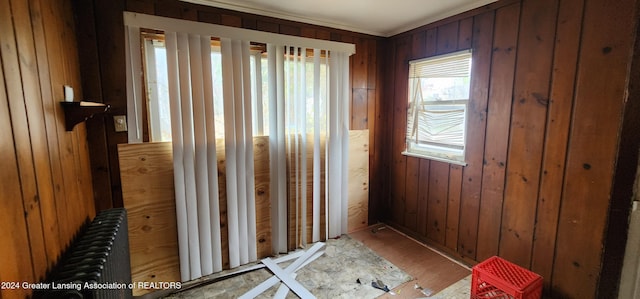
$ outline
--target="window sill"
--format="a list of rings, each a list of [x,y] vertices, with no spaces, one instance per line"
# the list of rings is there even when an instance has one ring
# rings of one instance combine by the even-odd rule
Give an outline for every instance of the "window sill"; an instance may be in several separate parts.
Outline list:
[[[469,165],[465,162],[463,162],[455,160],[448,159],[440,157],[433,156],[415,153],[404,151],[401,154],[405,156],[432,160],[442,162],[453,164],[456,165],[465,166]]]

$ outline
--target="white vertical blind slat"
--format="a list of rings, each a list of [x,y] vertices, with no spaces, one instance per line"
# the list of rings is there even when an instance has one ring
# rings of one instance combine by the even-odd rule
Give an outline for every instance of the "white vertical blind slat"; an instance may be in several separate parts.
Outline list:
[[[314,84],[313,89],[314,119],[313,162],[313,203],[312,242],[316,242],[320,240],[320,186],[321,188],[320,163],[320,57],[321,51],[318,49],[314,49],[313,63],[314,67],[313,72]]]
[[[347,54],[337,52],[332,52],[329,60],[330,66],[330,97],[329,99],[330,119],[328,145],[329,149],[328,156],[329,164],[327,172],[329,180],[328,190],[329,194],[329,237],[335,237],[347,232],[347,215],[348,211],[347,192],[347,188],[348,174],[347,172],[348,126],[349,113],[348,108],[349,89],[348,84],[349,75],[348,68],[349,63]]]
[[[231,268],[239,266],[241,257],[240,250],[240,229],[238,209],[237,179],[236,160],[237,150],[235,127],[234,125],[225,125],[225,138],[226,170],[227,178],[226,182],[227,200],[228,233],[229,251],[229,262]],[[234,94],[233,81],[234,77],[232,47],[231,39],[221,39],[222,66],[223,82],[224,112],[225,122],[231,124],[235,124],[234,101]]]
[[[191,83],[192,101],[194,142],[195,148],[195,177],[197,208],[197,214],[199,242],[201,257],[201,265],[202,275],[207,275],[213,273],[213,264],[211,251],[211,230],[208,182],[206,137],[204,107],[204,96],[202,60],[200,41],[200,36],[189,35],[189,57],[191,76]]]
[[[339,141],[341,140],[340,131],[340,122],[342,117],[339,111],[339,104],[338,100],[339,94],[339,85],[340,79],[338,73],[333,71],[340,65],[337,62],[337,55],[332,52],[329,61],[330,65],[329,108],[329,115],[334,117],[329,117],[329,131],[327,143],[328,149],[329,163],[327,171],[328,181],[328,204],[329,208],[328,215],[328,227],[329,231],[328,238],[338,237],[341,232],[341,222],[340,218],[342,205],[339,200],[341,196],[339,171],[342,158]]]
[[[349,56],[342,52],[338,52],[339,62],[339,69],[337,70],[340,75],[340,98],[338,101],[341,105],[339,114],[342,114],[340,132],[341,130],[341,145],[342,157],[340,181],[341,193],[341,213],[340,217],[341,221],[341,233],[345,235],[348,231],[348,163],[349,159],[348,155],[349,139],[349,115],[350,117],[349,106],[350,91],[349,84]]]
[[[277,145],[278,164],[277,167],[278,171],[277,175],[278,179],[278,213],[279,217],[278,224],[278,228],[280,237],[278,240],[278,248],[279,252],[287,252],[287,206],[286,157],[285,122],[285,111],[284,68],[284,47],[278,45],[275,49],[276,55],[275,59],[276,73],[276,89],[277,93],[276,100],[276,113],[275,113],[277,125],[276,131],[278,147]]]
[[[307,79],[306,66],[306,49],[301,47],[300,56],[300,74],[299,72],[300,80],[300,108],[299,113],[301,145],[300,148],[301,153],[300,157],[301,161],[300,169],[301,179],[301,211],[302,219],[301,223],[302,231],[301,237],[302,241],[302,246],[306,246],[308,241],[307,234],[307,149],[307,114],[306,116],[307,108],[306,83]]]
[[[250,82],[250,43],[247,41],[242,41],[243,72],[243,85],[244,89],[243,96],[243,113],[244,131],[243,142],[245,146],[245,154],[244,158],[246,173],[240,179],[246,182],[246,204],[247,232],[248,260],[249,262],[257,260],[256,225],[255,196],[254,152],[253,147],[252,118],[253,120],[251,102],[252,104],[252,96]]]
[[[232,56],[233,70],[232,87],[234,91],[232,101],[234,117],[235,135],[235,151],[234,156],[236,162],[235,171],[237,185],[236,188],[238,209],[240,264],[244,264],[248,262],[248,255],[247,214],[246,182],[244,179],[246,170],[245,155],[246,150],[244,137],[244,121],[243,98],[244,87],[243,84],[243,54],[241,41],[237,40],[231,40],[232,48]]]
[[[195,176],[195,151],[194,144],[193,119],[191,85],[191,78],[189,60],[189,55],[180,55],[180,53],[189,53],[189,44],[188,35],[184,33],[177,33],[178,49],[178,61],[179,67],[178,71],[179,77],[182,119],[183,155],[183,164],[185,176],[185,183],[187,211],[187,222],[189,230],[189,253],[191,280],[201,276],[200,259],[200,250],[198,228],[198,213]]]
[[[276,76],[276,46],[268,43],[267,48],[267,60],[268,84],[269,118],[269,138],[270,176],[271,214],[272,238],[272,253],[280,253],[279,242],[281,238],[279,226],[280,222],[279,205],[278,178],[278,158],[277,119],[276,115],[277,103]]]
[[[211,37],[207,36],[201,36],[200,41],[202,63],[203,88],[204,94],[204,115],[205,119],[206,157],[208,183],[209,213],[211,220],[211,252],[213,268],[213,272],[218,272],[222,270],[222,252],[220,226],[220,215],[217,158],[215,132],[213,86],[213,81],[211,57]]]
[[[190,270],[189,253],[189,239],[187,219],[187,212],[185,182],[185,178],[183,163],[182,128],[182,117],[180,101],[180,90],[178,68],[177,35],[172,32],[167,32],[165,35],[167,54],[167,64],[171,114],[172,142],[173,155],[174,179],[177,224],[178,232],[181,281],[189,281],[191,276]]]

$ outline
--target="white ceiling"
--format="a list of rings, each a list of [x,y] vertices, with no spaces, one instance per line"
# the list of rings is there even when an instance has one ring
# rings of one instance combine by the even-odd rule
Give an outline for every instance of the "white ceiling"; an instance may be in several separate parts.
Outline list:
[[[427,24],[497,1],[498,0],[292,0],[181,0],[183,1],[239,11],[341,29],[379,36],[387,37]]]

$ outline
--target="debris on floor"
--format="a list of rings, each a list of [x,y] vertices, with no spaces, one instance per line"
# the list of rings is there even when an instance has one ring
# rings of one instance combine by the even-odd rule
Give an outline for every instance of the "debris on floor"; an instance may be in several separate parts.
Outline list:
[[[319,241],[306,251],[301,251],[304,253],[295,255],[296,260],[284,269],[283,269],[278,265],[278,261],[270,258],[261,259],[261,262],[275,275],[239,297],[243,299],[251,299],[261,294],[272,286],[279,282],[283,282],[276,293],[276,298],[284,298],[290,290],[300,297],[303,298],[317,298],[312,294],[295,279],[297,275],[295,272],[299,270],[308,264],[320,257],[325,252],[320,250],[325,244]],[[291,256],[294,257],[293,253]]]
[[[373,227],[371,230],[371,232],[375,234],[376,233],[381,230],[387,229],[386,228],[386,226],[382,225],[381,226]]]
[[[390,290],[387,285],[386,285],[380,280],[375,280],[377,281],[372,281],[371,285],[375,288],[382,290],[386,292],[389,292]]]
[[[433,295],[433,291],[431,289],[425,288],[424,288],[420,286],[416,283],[415,285],[414,283],[414,289],[420,290],[422,294],[426,296],[427,297],[431,297],[429,296]]]

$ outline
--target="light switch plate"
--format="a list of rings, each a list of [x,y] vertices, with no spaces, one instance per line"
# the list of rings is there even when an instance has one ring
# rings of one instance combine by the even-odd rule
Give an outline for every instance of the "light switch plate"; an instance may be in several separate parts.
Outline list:
[[[113,115],[115,132],[126,132],[127,130],[127,128],[126,115]]]

